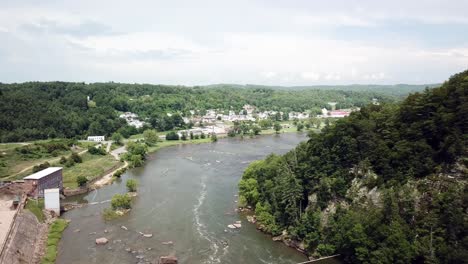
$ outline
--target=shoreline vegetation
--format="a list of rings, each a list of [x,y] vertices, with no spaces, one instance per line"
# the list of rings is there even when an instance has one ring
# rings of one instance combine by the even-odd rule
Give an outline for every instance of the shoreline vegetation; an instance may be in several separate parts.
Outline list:
[[[58,245],[62,236],[63,231],[65,230],[69,223],[70,222],[64,219],[58,218],[49,226],[49,231],[47,237],[47,242],[45,254],[41,260],[41,264],[51,264],[55,263],[58,252]]]

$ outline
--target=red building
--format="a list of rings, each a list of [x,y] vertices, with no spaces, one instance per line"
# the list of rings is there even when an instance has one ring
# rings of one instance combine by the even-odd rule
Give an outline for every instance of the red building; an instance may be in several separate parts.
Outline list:
[[[61,194],[63,191],[63,186],[62,167],[50,167],[45,169],[28,176],[23,179],[25,183],[31,186],[33,190],[31,194],[35,197],[44,197],[44,190],[46,189],[59,188]]]

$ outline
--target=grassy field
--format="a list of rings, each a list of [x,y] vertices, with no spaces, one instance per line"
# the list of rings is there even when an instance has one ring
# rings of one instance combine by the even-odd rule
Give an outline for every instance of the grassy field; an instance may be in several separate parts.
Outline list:
[[[59,152],[57,157],[53,157],[52,155],[45,155],[40,158],[28,158],[14,150],[16,148],[11,148],[9,149],[5,149],[0,152],[0,179],[9,177],[15,175],[28,168],[45,162],[49,160],[49,163],[59,160],[61,155],[69,155],[73,152],[69,151],[63,151]],[[31,170],[28,170],[27,174],[31,173]]]
[[[117,165],[121,165],[122,163],[116,160],[113,156],[109,155],[103,155],[105,156],[97,155],[92,155],[88,153],[82,155],[83,163],[77,163],[71,167],[63,167],[63,183],[64,187],[74,188],[78,187],[76,180],[78,176],[85,176],[90,180],[102,175],[105,172]]]

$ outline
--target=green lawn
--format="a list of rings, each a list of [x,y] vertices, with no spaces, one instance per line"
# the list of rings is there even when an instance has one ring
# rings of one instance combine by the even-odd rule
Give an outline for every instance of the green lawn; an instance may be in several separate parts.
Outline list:
[[[77,163],[71,167],[63,167],[63,183],[64,187],[74,188],[78,187],[76,180],[78,176],[85,176],[90,180],[100,176],[107,171],[115,166],[123,164],[119,161],[116,161],[114,157],[110,155],[103,155],[105,156],[97,155],[92,155],[88,153],[82,155],[83,163]]]

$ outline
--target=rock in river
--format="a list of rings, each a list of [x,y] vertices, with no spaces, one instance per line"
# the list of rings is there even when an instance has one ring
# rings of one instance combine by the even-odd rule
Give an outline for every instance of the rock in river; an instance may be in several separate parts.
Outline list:
[[[100,237],[102,238],[97,238],[95,241],[96,244],[99,245],[103,245],[108,243],[108,239],[104,237]]]

